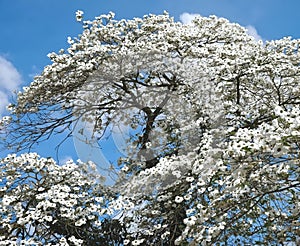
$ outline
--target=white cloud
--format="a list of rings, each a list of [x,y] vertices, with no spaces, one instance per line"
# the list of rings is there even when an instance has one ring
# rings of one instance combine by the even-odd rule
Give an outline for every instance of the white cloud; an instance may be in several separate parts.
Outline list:
[[[1,115],[5,110],[6,106],[9,104],[9,100],[8,95],[0,90],[0,117]]]
[[[258,33],[255,27],[251,25],[247,25],[249,26],[246,26],[247,32],[249,35],[255,38],[255,40],[259,41],[263,39],[262,38]]]
[[[66,164],[67,161],[73,160],[74,159],[70,156],[64,156],[63,158],[59,160],[59,163],[62,164]]]
[[[193,19],[201,15],[199,14],[194,14],[185,12],[181,14],[180,17],[180,21],[184,24],[191,24]]]
[[[17,70],[13,65],[13,64],[4,58],[0,56],[0,87],[7,90],[11,92],[16,89],[18,88],[18,87],[21,83],[21,76]]]
[[[32,71],[28,76],[32,79],[34,79],[34,77],[40,74],[41,74],[42,70],[42,69],[39,68],[35,65],[32,66]]]
[[[9,100],[15,90],[17,90],[22,81],[20,73],[17,70],[13,65],[13,64],[6,59],[4,57],[0,56],[0,116],[5,110],[5,108],[9,102]]]

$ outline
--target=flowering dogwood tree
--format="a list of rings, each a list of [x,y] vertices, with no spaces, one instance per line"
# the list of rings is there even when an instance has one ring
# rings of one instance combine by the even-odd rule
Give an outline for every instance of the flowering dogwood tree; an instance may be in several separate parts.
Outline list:
[[[16,103],[10,105],[11,115],[2,120],[2,131],[7,132],[7,146],[24,150],[56,133],[68,131],[70,136],[82,133],[84,129],[74,130],[80,122],[88,122],[94,140],[100,138],[115,125],[129,126],[132,133],[127,139],[126,156],[119,159],[120,171],[116,183],[110,187],[103,186],[89,164],[68,162],[64,165],[58,165],[51,159],[45,159],[33,154],[8,156],[0,162],[1,171],[1,212],[0,238],[7,244],[24,242],[45,244],[72,245],[279,245],[289,243],[296,245],[300,235],[300,161],[299,157],[300,131],[300,56],[299,49],[300,41],[289,38],[264,43],[255,41],[243,27],[214,16],[196,18],[190,26],[175,21],[166,12],[162,15],[149,15],[131,20],[115,20],[113,13],[102,15],[91,21],[83,21],[83,12],[77,11],[77,20],[83,24],[83,32],[77,39],[68,38],[70,48],[49,55],[52,62],[31,84],[18,94]]]

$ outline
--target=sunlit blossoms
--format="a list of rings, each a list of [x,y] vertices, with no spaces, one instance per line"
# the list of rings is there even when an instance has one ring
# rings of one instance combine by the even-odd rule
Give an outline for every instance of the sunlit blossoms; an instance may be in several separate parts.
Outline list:
[[[31,84],[18,94],[17,102],[9,107],[11,115],[1,121],[2,131],[7,133],[6,140],[8,147],[23,149],[46,139],[53,134],[68,131],[74,136],[83,135],[85,130],[74,127],[83,121],[88,125],[93,139],[85,139],[86,143],[99,140],[114,126],[131,129],[126,137],[126,154],[118,160],[118,178],[113,186],[105,187],[101,183],[93,165],[69,162],[64,165],[59,165],[49,158],[41,158],[35,154],[11,155],[1,161],[1,178],[0,195],[1,209],[0,238],[6,245],[36,242],[44,244],[75,245],[298,245],[300,240],[300,161],[299,157],[300,133],[300,56],[299,49],[300,41],[289,38],[262,43],[249,36],[246,29],[225,19],[214,16],[196,18],[191,26],[174,21],[166,12],[162,15],[149,15],[131,20],[116,20],[113,13],[102,15],[90,21],[83,20],[83,12],[78,11],[75,18],[83,24],[83,33],[76,38],[68,38],[69,48],[48,55],[52,62]]]
[[[97,176],[92,169],[93,166],[82,163],[74,163],[70,161],[61,166],[57,165],[53,159],[47,158],[41,158],[34,153],[18,155],[10,155],[0,161],[0,178],[1,182],[0,195],[0,212],[1,218],[0,233],[1,245],[19,245],[19,243],[30,244],[34,243],[39,244],[57,243],[64,239],[68,243],[73,243],[76,245],[82,245],[82,238],[93,240],[98,240],[100,243],[102,235],[89,235],[92,231],[97,232],[101,227],[104,219],[107,213],[106,198],[108,194],[106,189],[99,184],[101,176]]]

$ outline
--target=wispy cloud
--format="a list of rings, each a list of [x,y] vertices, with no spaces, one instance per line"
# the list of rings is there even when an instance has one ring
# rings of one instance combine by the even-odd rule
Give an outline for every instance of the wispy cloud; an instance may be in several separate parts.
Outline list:
[[[67,161],[73,160],[74,159],[70,156],[64,156],[63,158],[59,160],[59,163],[62,164],[66,164]]]
[[[255,27],[251,25],[247,25],[249,26],[246,26],[247,32],[250,36],[254,37],[256,41],[257,40],[258,41],[263,40],[262,38],[258,33]]]
[[[2,115],[5,110],[5,108],[9,102],[9,100],[15,90],[17,90],[20,85],[22,81],[20,73],[16,69],[13,64],[6,59],[4,57],[0,56],[0,116]]]
[[[42,69],[39,68],[35,65],[33,65],[31,69],[32,69],[32,72],[28,75],[30,79],[34,79],[34,77],[40,74],[41,74],[42,70]]]
[[[9,103],[8,96],[7,94],[0,90],[0,116],[1,116],[3,112],[4,112],[6,107]]]
[[[191,24],[193,19],[201,15],[199,14],[197,14],[184,12],[184,14],[183,12],[180,16],[180,21],[184,24]]]

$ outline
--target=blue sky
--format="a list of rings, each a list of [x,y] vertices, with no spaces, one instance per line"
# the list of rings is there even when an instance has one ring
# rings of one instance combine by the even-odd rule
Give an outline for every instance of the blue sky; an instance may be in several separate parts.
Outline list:
[[[30,83],[34,75],[42,71],[44,66],[51,63],[46,55],[53,51],[57,52],[59,49],[67,47],[67,36],[76,37],[81,31],[81,25],[75,21],[75,12],[79,9],[85,12],[84,19],[90,19],[98,15],[111,11],[116,12],[116,19],[139,17],[149,13],[160,14],[166,9],[177,21],[182,13],[197,14],[204,16],[212,14],[229,19],[244,26],[251,26],[252,33],[256,31],[265,40],[278,39],[285,36],[291,36],[295,38],[300,38],[300,0],[159,0],[87,0],[0,0],[0,114],[4,115],[3,106],[8,102],[13,90],[18,90],[23,86]],[[59,156],[60,160],[69,157],[77,158],[76,153],[71,140]],[[36,149],[40,154],[53,156],[55,143],[51,142]]]

